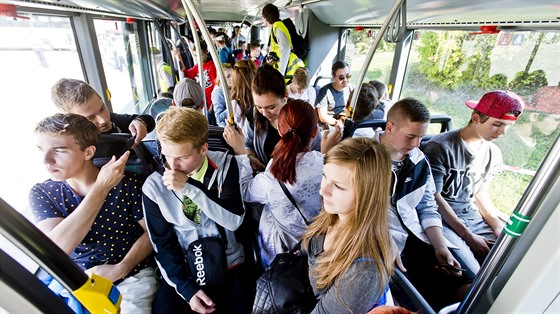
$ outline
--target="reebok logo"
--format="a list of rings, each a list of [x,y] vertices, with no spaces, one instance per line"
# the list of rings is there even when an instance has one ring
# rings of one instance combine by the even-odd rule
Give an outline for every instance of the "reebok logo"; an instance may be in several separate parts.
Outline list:
[[[196,275],[196,282],[201,286],[207,285],[206,284],[205,278],[204,263],[203,265],[204,260],[202,256],[202,244],[198,245],[194,245],[193,247],[193,251],[195,256],[196,257],[194,262],[196,270],[197,270]]]

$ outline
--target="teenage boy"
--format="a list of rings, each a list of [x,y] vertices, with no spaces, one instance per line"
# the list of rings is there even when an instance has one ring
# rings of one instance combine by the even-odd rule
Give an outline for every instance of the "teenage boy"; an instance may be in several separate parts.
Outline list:
[[[153,297],[157,288],[157,281],[154,275],[152,252],[142,213],[141,181],[135,175],[124,170],[130,152],[124,153],[119,159],[113,158],[99,170],[92,161],[96,149],[95,145],[101,136],[99,129],[85,117],[75,114],[59,114],[44,119],[37,125],[35,132],[38,138],[38,146],[50,176],[49,180],[37,184],[30,190],[29,201],[38,228],[42,231],[80,266],[88,272],[102,276],[114,282],[122,295],[121,313],[150,313]]]
[[[524,107],[524,102],[519,96],[511,92],[497,90],[485,94],[478,102],[472,101],[466,101],[467,106],[473,109],[469,123],[463,128],[436,135],[427,143],[423,149],[430,162],[436,186],[435,198],[444,222],[444,232],[452,243],[465,241],[480,262],[486,257],[493,243],[502,231],[504,225],[499,219],[495,208],[488,194],[488,188],[493,177],[500,172],[503,165],[501,150],[492,142],[504,135],[509,127],[515,124]],[[459,235],[461,239],[454,239],[454,235]]]
[[[143,187],[143,203],[147,227],[162,277],[161,286],[154,300],[154,308],[163,313],[185,313],[185,309],[200,313],[210,313],[216,310],[222,313],[245,313],[244,297],[239,285],[239,276],[244,259],[243,247],[236,240],[233,232],[241,225],[244,215],[244,209],[241,198],[238,169],[235,159],[227,153],[208,151],[208,123],[204,115],[192,108],[173,107],[164,112],[157,124],[156,134],[161,144],[162,159],[165,167],[162,171],[153,173],[146,181]],[[223,285],[212,296],[204,287],[197,284],[197,274],[190,273],[185,262],[185,255],[190,244],[201,237],[219,236],[226,243],[225,252],[228,270]]]
[[[394,185],[389,209],[390,231],[402,257],[409,278],[436,311],[442,307],[458,301],[464,296],[475,274],[468,270],[462,270],[465,266],[460,249],[448,242],[444,237],[442,229],[442,222],[434,197],[435,187],[428,161],[418,147],[422,137],[426,134],[430,119],[430,112],[420,101],[410,98],[405,98],[394,104],[388,113],[385,132],[376,132],[374,139],[385,145],[391,153]]]
[[[110,112],[108,107],[103,102],[98,93],[87,83],[76,79],[61,78],[51,88],[51,99],[61,112],[79,114],[85,117],[96,125],[102,133],[130,133],[135,136],[135,145],[139,144],[146,135],[154,129],[155,125],[154,119],[149,115],[139,115],[119,114]]]

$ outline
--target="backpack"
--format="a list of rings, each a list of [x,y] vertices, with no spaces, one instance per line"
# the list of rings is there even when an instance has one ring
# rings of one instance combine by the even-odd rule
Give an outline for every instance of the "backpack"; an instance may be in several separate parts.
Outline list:
[[[282,20],[282,21],[286,27],[289,33],[291,38],[292,48],[292,52],[298,56],[302,61],[307,54],[309,50],[308,44],[306,39],[299,35],[292,20],[289,18]],[[277,43],[276,35],[272,31],[272,35]]]

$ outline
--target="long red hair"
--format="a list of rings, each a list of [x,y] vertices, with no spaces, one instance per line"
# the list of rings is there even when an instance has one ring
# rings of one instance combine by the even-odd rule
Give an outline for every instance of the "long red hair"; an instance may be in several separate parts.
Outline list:
[[[298,153],[305,152],[310,150],[310,143],[316,134],[318,119],[315,109],[306,102],[302,100],[291,100],[280,111],[278,119],[278,131],[281,137],[280,141],[276,145],[272,154],[273,159],[271,164],[270,171],[275,178],[280,181],[292,184],[296,183],[296,166]]]

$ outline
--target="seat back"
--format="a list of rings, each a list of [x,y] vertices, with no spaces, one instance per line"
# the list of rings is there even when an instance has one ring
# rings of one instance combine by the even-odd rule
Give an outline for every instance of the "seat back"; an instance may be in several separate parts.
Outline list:
[[[124,151],[127,141],[131,138],[131,134],[125,133],[111,133],[107,134],[102,134],[100,141],[96,145],[96,150],[93,161],[96,166],[101,167],[107,163],[113,156],[119,157]],[[126,165],[126,170],[136,173],[144,179],[157,169],[157,164],[153,157],[154,156],[148,149],[144,143],[142,142],[132,149]]]

